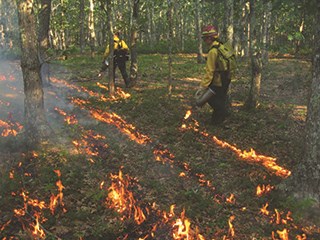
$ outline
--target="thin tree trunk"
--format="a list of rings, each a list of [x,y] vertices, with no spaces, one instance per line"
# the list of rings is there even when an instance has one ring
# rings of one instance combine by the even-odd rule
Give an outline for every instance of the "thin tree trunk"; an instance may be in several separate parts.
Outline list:
[[[95,45],[96,37],[95,33],[94,18],[94,5],[93,0],[89,0],[90,6],[89,11],[88,24],[90,39],[90,45],[91,53],[91,57],[94,57],[95,53]]]
[[[243,56],[248,57],[249,55],[249,39],[250,27],[249,15],[249,2],[246,0],[244,0],[242,3],[242,9],[241,22],[241,26],[243,31],[240,31],[240,40],[242,44],[241,54],[242,58]]]
[[[51,0],[41,0],[41,9],[39,15],[39,33],[38,37],[39,41],[39,56],[41,68],[41,78],[43,86],[50,86],[49,67],[48,60],[47,51],[49,47],[49,28],[50,24],[51,4]]]
[[[1,49],[5,48],[5,38],[4,25],[2,24],[0,24],[0,48],[3,48]],[[0,18],[2,18],[2,14],[0,12]]]
[[[228,0],[224,3],[226,3],[226,17],[227,23],[226,27],[227,39],[232,46],[233,46],[234,36],[234,0]]]
[[[301,46],[301,37],[303,34],[305,26],[306,9],[306,1],[304,0],[302,4],[301,21],[300,19],[299,30],[300,36],[299,34],[299,39],[296,40],[295,53],[295,54],[299,53]]]
[[[85,4],[84,0],[80,0],[79,7],[79,17],[80,25],[79,40],[80,48],[80,52],[83,53],[85,43],[84,40],[84,28],[85,14],[84,7],[85,9]]]
[[[33,2],[26,0],[17,0],[18,11],[21,42],[21,50],[22,54],[21,59],[21,66],[23,75],[25,99],[25,131],[27,143],[31,146],[39,143],[48,136],[48,127],[44,109],[43,91],[40,76],[40,65],[38,55],[37,43],[36,22],[33,9]]]
[[[173,12],[173,4],[171,0],[167,0],[168,6],[167,16],[168,26],[168,67],[169,71],[168,78],[168,93],[169,97],[171,96],[172,92],[172,54],[173,28],[173,16],[172,18]]]
[[[137,80],[138,70],[137,51],[136,44],[138,37],[138,27],[139,5],[139,0],[133,0],[133,11],[132,18],[131,37],[131,48],[130,46],[131,56],[130,75],[130,82],[133,84],[135,84]]]
[[[200,13],[201,5],[200,0],[196,0],[195,5],[196,3],[195,7],[196,15],[195,19],[196,23],[196,31],[198,42],[197,62],[198,63],[203,63],[205,61],[203,55],[201,32],[201,17]]]
[[[269,41],[270,37],[269,36],[270,32],[271,16],[272,2],[268,0],[264,0],[263,5],[264,3],[264,12],[263,25],[262,48],[263,46],[262,53],[262,61],[263,65],[265,65],[267,64],[269,59],[268,55]]]
[[[61,0],[61,9],[62,7],[61,14],[61,24],[60,28],[61,27],[59,31],[60,33],[59,38],[60,36],[59,49],[62,50],[66,50],[66,39],[65,34],[66,36],[65,31],[65,7],[64,0]],[[64,57],[67,58],[66,54]]]
[[[262,67],[261,56],[259,47],[257,29],[257,25],[256,21],[254,0],[250,0],[250,33],[249,37],[250,47],[250,52],[252,72],[252,77],[250,86],[250,90],[248,98],[244,106],[248,109],[252,109],[257,107],[259,103],[260,91],[261,85]]]
[[[109,67],[109,72],[108,70],[109,76],[109,91],[111,96],[113,96],[115,92],[114,73],[113,68],[114,70],[114,63],[113,59],[114,53],[114,42],[113,23],[113,9],[111,4],[111,0],[107,0],[106,2],[107,8],[107,14],[109,34],[109,45],[110,53],[109,58],[110,56]]]

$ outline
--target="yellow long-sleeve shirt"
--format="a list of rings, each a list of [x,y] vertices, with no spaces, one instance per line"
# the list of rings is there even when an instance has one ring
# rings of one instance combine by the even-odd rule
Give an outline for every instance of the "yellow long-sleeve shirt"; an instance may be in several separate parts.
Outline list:
[[[212,82],[214,86],[222,86],[222,83],[220,74],[216,74],[215,72],[216,72],[218,56],[218,49],[213,46],[219,46],[219,42],[215,41],[211,44],[207,57],[206,65],[205,70],[206,71],[205,75],[202,80],[199,87],[206,88],[207,88]]]
[[[121,40],[117,37],[119,36],[114,36],[114,50],[121,49],[125,50],[129,50],[129,48],[127,44],[126,44],[124,40]],[[104,58],[107,58],[110,54],[110,49],[109,44],[108,44],[105,50],[104,54]]]

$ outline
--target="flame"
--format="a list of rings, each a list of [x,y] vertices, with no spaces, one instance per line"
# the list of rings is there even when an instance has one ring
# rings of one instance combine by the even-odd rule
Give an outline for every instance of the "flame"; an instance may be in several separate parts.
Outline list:
[[[16,136],[18,133],[20,131],[24,128],[23,127],[20,123],[11,121],[11,120],[8,122],[6,122],[2,120],[0,120],[0,127],[4,128],[1,134],[1,136],[5,137],[12,136]]]
[[[267,208],[269,205],[269,203],[266,203],[260,210],[261,213],[265,215],[269,215],[270,212],[267,210]]]
[[[191,112],[192,111],[188,110],[185,115],[184,118],[186,120],[191,116]]]
[[[14,172],[16,171],[12,170],[9,172],[9,177],[10,179],[14,179]]]
[[[291,175],[290,171],[276,164],[276,158],[274,158],[262,155],[256,154],[255,149],[254,151],[251,147],[250,151],[246,151],[246,150],[243,151],[228,143],[218,139],[217,137],[213,136],[212,138],[215,143],[224,148],[228,148],[233,151],[240,157],[245,160],[251,162],[258,162],[262,163],[263,166],[276,172],[276,175],[280,176],[285,178]]]
[[[257,154],[252,148],[248,151],[239,149],[235,146],[227,142],[223,141],[219,139],[215,136],[210,137],[210,136],[207,132],[199,130],[199,124],[196,120],[192,119],[191,118],[191,122],[188,126],[184,123],[182,124],[181,129],[186,130],[186,129],[190,129],[196,132],[199,132],[202,136],[210,138],[218,145],[223,148],[227,148],[231,150],[236,153],[239,157],[246,161],[251,162],[260,163],[268,169],[275,171],[275,174],[281,177],[285,178],[291,175],[291,171],[288,170],[276,164],[276,158],[274,158],[262,155]],[[191,115],[191,111],[189,109],[184,116],[184,120],[185,120],[189,119]]]
[[[132,140],[140,144],[145,144],[151,142],[151,140],[149,137],[138,132],[133,125],[129,124],[119,116],[117,114],[113,113],[103,112],[91,110],[91,115],[95,118],[103,122],[114,125],[115,126],[123,133],[127,135]]]
[[[233,204],[235,203],[235,199],[234,194],[231,194],[230,197],[226,198],[226,202]]]
[[[71,115],[67,116],[69,115],[64,111],[56,107],[53,109],[58,112],[61,115],[65,117],[64,120],[66,123],[70,125],[71,124],[77,124],[78,122],[78,120],[77,120],[75,115]]]
[[[155,155],[155,160],[158,161],[162,162],[163,163],[168,163],[172,164],[174,163],[173,159],[176,157],[167,149],[163,149],[165,150],[159,148],[155,148],[153,151],[154,157]]]
[[[63,192],[62,192],[65,187],[62,184],[61,179],[60,181],[61,174],[60,170],[54,170],[54,171],[57,175],[59,179],[58,180],[56,183],[57,188],[58,186],[58,191],[59,191],[57,195],[52,194],[50,198],[50,201],[49,208],[51,211],[52,215],[54,215],[55,210],[58,204],[59,203],[62,207],[64,206],[63,199]],[[63,211],[66,212],[66,209],[63,208]]]
[[[288,231],[289,230],[285,229],[281,231],[279,230],[277,230],[277,232],[281,240],[289,240]]]
[[[183,210],[181,213],[181,214],[180,218],[176,220],[176,221],[173,225],[173,239],[189,239],[189,235],[190,225],[191,224],[189,220],[185,218],[185,211],[183,208]]]
[[[307,238],[306,234],[301,234],[303,235],[297,235],[296,238],[298,240],[307,240]]]
[[[118,213],[125,214],[129,219],[133,211],[133,217],[136,223],[139,225],[145,221],[146,217],[144,213],[140,207],[136,205],[136,201],[134,197],[132,192],[128,190],[130,180],[132,179],[128,175],[124,178],[121,170],[119,170],[119,174],[115,175],[111,174],[112,183],[108,190],[109,191],[107,199],[107,203],[110,208],[115,208]]]
[[[236,236],[235,235],[235,230],[232,223],[234,221],[235,217],[233,214],[232,217],[231,215],[228,221],[229,227],[228,235],[232,237]]]
[[[262,195],[272,191],[273,188],[274,190],[274,186],[271,186],[269,183],[267,186],[263,185],[262,186],[258,185],[256,191],[256,195],[259,197],[263,196]]]
[[[35,225],[32,225],[34,229],[32,233],[33,236],[39,238],[44,239],[46,235],[45,234],[45,233],[43,229],[41,229],[39,221],[40,216],[39,213],[35,213],[35,219],[36,217],[35,221],[36,221]]]

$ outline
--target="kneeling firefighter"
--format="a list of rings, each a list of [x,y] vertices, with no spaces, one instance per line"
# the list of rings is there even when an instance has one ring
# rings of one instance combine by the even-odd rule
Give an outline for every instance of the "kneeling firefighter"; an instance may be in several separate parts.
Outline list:
[[[218,49],[221,43],[218,38],[218,32],[216,26],[209,25],[202,28],[202,39],[209,47],[206,64],[206,73],[200,84],[200,86],[195,96],[195,105],[198,107],[202,107],[206,102],[211,106],[213,110],[212,119],[212,123],[217,124],[221,123],[225,120],[227,113],[226,104],[228,88],[231,81],[230,76],[227,72],[219,69],[219,53]]]

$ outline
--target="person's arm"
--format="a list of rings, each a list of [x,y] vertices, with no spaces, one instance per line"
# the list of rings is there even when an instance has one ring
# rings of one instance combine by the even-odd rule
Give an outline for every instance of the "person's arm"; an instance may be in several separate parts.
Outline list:
[[[129,50],[129,48],[125,41],[123,40],[121,40],[122,49],[127,50]]]
[[[214,48],[212,48],[209,52],[207,57],[206,68],[205,66],[206,71],[205,75],[200,84],[200,87],[205,88],[207,88],[211,83],[213,79],[215,70],[216,70],[216,63],[218,55],[218,50]]]

